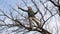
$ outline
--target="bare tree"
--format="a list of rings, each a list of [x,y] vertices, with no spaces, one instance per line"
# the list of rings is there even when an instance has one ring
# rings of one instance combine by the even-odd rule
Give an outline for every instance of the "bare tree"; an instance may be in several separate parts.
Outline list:
[[[0,17],[4,17],[0,19],[1,22],[1,24],[0,24],[1,28],[2,26],[7,26],[8,28],[14,27],[15,26],[16,27],[16,26],[19,27],[18,29],[15,30],[13,30],[13,32],[15,31],[17,34],[18,32],[23,32],[23,34],[30,32],[30,31],[37,31],[37,32],[40,32],[41,34],[52,34],[52,32],[51,32],[46,29],[43,28],[45,24],[47,23],[47,21],[49,21],[53,16],[55,17],[56,14],[58,14],[57,12],[59,11],[59,15],[60,15],[60,4],[59,4],[59,0],[58,0],[58,2],[56,3],[53,0],[46,0],[46,2],[44,2],[42,0],[30,0],[30,1],[33,4],[32,9],[34,7],[36,9],[36,11],[38,11],[39,14],[39,16],[38,16],[39,18],[36,18],[39,19],[40,22],[42,22],[40,23],[42,26],[41,28],[40,25],[38,25],[36,26],[37,23],[34,23],[34,22],[32,23],[33,25],[32,25],[33,26],[33,29],[30,28],[29,25],[30,25],[28,21],[29,18],[23,15],[23,14],[21,14],[21,10],[18,9],[16,9],[10,6],[11,8],[9,9],[9,13],[6,13],[7,12],[1,9],[0,9],[0,11],[2,14],[0,14]],[[54,6],[51,10],[48,8],[48,6],[46,8],[45,3],[46,3],[50,1]],[[23,2],[24,6],[28,7],[27,0],[21,0]],[[54,9],[55,6],[58,7],[58,11],[56,10],[56,13],[54,13],[52,12],[52,9]],[[44,11],[42,12],[42,10],[40,8],[44,7],[44,9],[43,9]],[[40,3],[40,4],[37,4],[37,2],[36,1],[39,1],[38,3]],[[48,17],[46,15],[49,14],[50,16]],[[23,30],[20,30],[21,27]],[[10,22],[12,22],[12,24],[10,24]],[[42,6],[39,6],[39,5],[42,5]],[[9,24],[6,23],[9,22]],[[22,20],[23,22],[20,21]],[[6,20],[8,21],[6,22]],[[26,20],[25,22],[24,20]],[[4,23],[3,25],[2,23]],[[3,28],[1,30],[3,30]],[[36,33],[34,32],[34,34]],[[19,4],[22,5],[22,4]],[[49,12],[49,13],[46,13]],[[32,5],[30,4],[30,5]],[[17,6],[17,7],[19,7]],[[35,17],[37,17],[35,16]],[[24,18],[22,19],[22,18]],[[50,13],[50,14],[49,14]],[[46,19],[47,18],[47,19]],[[31,22],[31,21],[30,21]],[[47,24],[48,25],[48,24]],[[20,30],[20,31],[19,30]]]

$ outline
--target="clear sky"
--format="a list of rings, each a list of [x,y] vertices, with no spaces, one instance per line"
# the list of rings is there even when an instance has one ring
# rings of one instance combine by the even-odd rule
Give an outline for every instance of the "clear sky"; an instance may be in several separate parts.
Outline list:
[[[15,6],[16,4],[19,0],[0,0],[0,10],[1,8],[8,9],[9,7],[9,5]]]
[[[8,5],[14,6],[12,7],[17,9],[16,3],[17,5],[17,3],[22,1],[19,0],[0,0],[0,9],[4,11],[8,16],[9,13],[9,9],[12,8]],[[4,18],[5,17],[1,17],[0,15],[0,19]],[[15,13],[14,17],[16,15]],[[1,11],[0,13],[1,15]],[[6,21],[7,21],[7,20],[6,19]]]

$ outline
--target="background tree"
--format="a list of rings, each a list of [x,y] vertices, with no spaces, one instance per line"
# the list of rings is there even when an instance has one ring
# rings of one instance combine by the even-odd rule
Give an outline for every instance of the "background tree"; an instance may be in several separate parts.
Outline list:
[[[9,8],[6,8],[4,7],[3,9],[0,7],[0,32],[4,31],[4,32],[7,31],[8,33],[5,34],[11,34],[14,33],[14,34],[18,34],[19,33],[19,34],[27,34],[31,32],[31,34],[36,34],[37,33],[37,34],[60,34],[59,32],[60,32],[59,30],[60,25],[59,25],[60,23],[59,22],[60,22],[59,14],[60,15],[60,2],[59,2],[60,0],[18,0],[19,2],[16,2],[15,5],[14,5],[11,3],[11,5],[8,4],[8,1],[10,1],[10,0],[6,1],[6,4],[5,5],[7,5],[7,3]],[[35,15],[36,18],[39,19],[39,21],[41,22],[42,25],[42,28],[36,26],[36,24],[34,23],[34,21],[33,21],[33,30],[32,29],[30,29],[30,27],[29,27],[30,24],[29,24],[27,13],[26,13],[18,9],[18,7],[17,4],[19,4],[22,8],[27,9],[28,6],[31,6],[34,12],[38,11],[38,14],[37,15]],[[8,9],[6,10],[6,9]],[[12,0],[11,0],[12,1]],[[15,1],[15,0],[14,1]],[[12,5],[13,5],[13,6]],[[5,8],[5,9],[4,9]],[[38,26],[39,26],[39,25]]]

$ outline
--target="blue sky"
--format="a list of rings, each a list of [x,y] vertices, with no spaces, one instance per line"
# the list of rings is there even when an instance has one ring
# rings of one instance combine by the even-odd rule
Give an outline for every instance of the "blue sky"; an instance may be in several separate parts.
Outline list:
[[[11,6],[16,9],[17,9],[17,3],[20,4],[21,2],[22,5],[20,6],[22,6],[25,4],[21,1],[23,0],[0,0],[0,9],[4,10],[7,14],[8,13],[10,8],[12,8],[9,6]],[[30,2],[29,1],[29,3],[30,3]]]
[[[16,3],[21,2],[20,0],[0,0],[0,9],[4,11],[8,16],[9,13],[9,9],[12,8],[8,5],[10,5],[17,9]],[[0,16],[0,19],[5,17]],[[0,13],[1,15],[1,11]]]
[[[6,9],[9,8],[9,5],[15,6],[18,1],[19,0],[0,0],[0,9],[2,8]]]

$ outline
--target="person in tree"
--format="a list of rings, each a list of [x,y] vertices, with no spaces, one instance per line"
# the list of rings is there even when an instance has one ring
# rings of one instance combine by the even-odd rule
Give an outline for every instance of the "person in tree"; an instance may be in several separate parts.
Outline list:
[[[28,6],[28,10],[25,10],[18,6],[18,9],[22,9],[21,10],[28,13],[29,23],[30,21],[30,27],[33,28],[32,24],[32,20],[36,22],[37,25],[39,25],[38,19],[34,16],[39,12],[37,10],[34,14],[34,12],[30,6]]]

